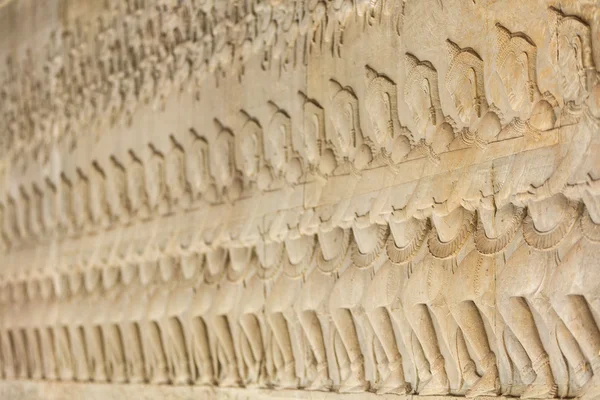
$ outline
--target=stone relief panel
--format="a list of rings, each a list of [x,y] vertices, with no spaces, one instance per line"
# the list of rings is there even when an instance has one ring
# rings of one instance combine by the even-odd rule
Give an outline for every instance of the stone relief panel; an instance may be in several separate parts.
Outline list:
[[[111,1],[92,7],[75,0],[63,5],[63,20],[49,13],[42,41],[7,31],[14,44],[0,40],[5,62],[0,89],[0,237],[0,376],[5,384],[59,381],[96,387],[95,383],[164,386],[201,386],[218,398],[274,396],[285,390],[299,397],[396,396],[563,398],[600,397],[600,317],[597,264],[600,258],[599,81],[597,45],[599,7],[591,1],[516,2],[431,0],[317,1]],[[14,0],[0,7],[0,20],[29,13]]]

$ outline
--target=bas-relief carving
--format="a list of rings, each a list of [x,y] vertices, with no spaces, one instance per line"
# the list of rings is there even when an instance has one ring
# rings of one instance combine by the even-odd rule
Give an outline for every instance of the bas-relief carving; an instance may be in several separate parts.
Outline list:
[[[423,51],[405,30],[415,23],[404,15],[411,2],[296,2],[144,4],[108,5],[94,27],[80,21],[63,34],[52,34],[40,81],[30,54],[22,61],[8,60],[4,87],[0,93],[6,137],[2,166],[30,164],[33,172],[22,176],[8,173],[1,207],[3,260],[0,335],[1,374],[3,379],[192,385],[259,391],[268,389],[394,395],[566,397],[594,398],[598,392],[600,338],[597,278],[598,206],[598,73],[593,58],[595,21],[551,7],[544,11],[544,42],[523,26],[490,14],[486,53],[464,37],[443,39],[435,51]],[[121,127],[134,127],[146,103],[157,113],[168,113],[174,97],[191,93],[194,103],[241,84],[258,69],[275,80],[319,63],[343,63],[350,72],[323,76],[320,91],[310,86],[288,92],[285,100],[269,87],[251,103],[193,126],[178,126],[160,136],[145,135],[121,149],[95,149],[92,156],[53,165],[51,159],[84,152],[76,146],[97,133],[110,137]],[[398,64],[377,58],[347,61],[355,43],[372,42],[374,34],[399,36]],[[540,84],[550,73],[558,84],[546,92]]]

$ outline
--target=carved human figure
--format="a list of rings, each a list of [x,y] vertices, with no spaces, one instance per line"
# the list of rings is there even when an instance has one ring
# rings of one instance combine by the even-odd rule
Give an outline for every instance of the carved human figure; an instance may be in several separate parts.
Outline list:
[[[385,261],[384,245],[389,233],[387,226],[354,223],[352,230],[353,240],[345,270],[340,275],[330,295],[329,306],[332,318],[350,362],[350,372],[341,384],[340,391],[349,393],[356,392],[363,392],[369,388],[369,383],[365,377],[364,357],[358,338],[358,329],[364,324],[369,323],[357,312],[364,303],[364,299],[372,274],[382,266]],[[381,393],[398,391],[404,393],[410,392],[410,385],[404,381],[404,374],[399,353],[395,354],[391,352],[387,354],[393,366],[389,382],[384,382]],[[378,340],[388,343],[381,335]],[[369,319],[370,323],[376,319]]]
[[[258,183],[259,188],[264,190],[270,182],[262,183],[259,182],[259,175],[264,167],[264,158],[263,135],[262,127],[255,119],[251,118],[244,113],[248,117],[239,135],[236,135],[235,150],[236,148],[236,168],[240,171],[244,181],[244,188],[249,188]]]
[[[183,279],[180,261],[176,256],[165,252],[159,259],[159,266],[162,294],[156,298],[163,303],[161,315],[156,315],[161,332],[162,341],[164,346],[168,372],[171,382],[178,385],[187,384],[191,379],[190,363],[188,349],[188,341],[182,320],[182,313],[188,309],[192,300],[193,292],[185,289],[189,287]]]
[[[205,283],[211,285],[220,284],[213,293],[212,306],[209,312],[210,321],[210,325],[214,330],[220,350],[219,354],[223,356],[220,360],[224,374],[219,381],[219,386],[238,386],[240,382],[240,376],[238,366],[238,358],[235,350],[233,336],[231,319],[233,308],[239,299],[239,285],[227,283],[225,276],[226,268],[228,261],[228,252],[224,249],[220,248],[206,253],[206,264],[204,278]],[[202,303],[206,303],[205,299]]]
[[[128,185],[127,172],[122,164],[114,156],[110,156],[110,166],[107,175],[107,199],[110,211],[111,220],[126,222],[129,218],[130,202],[128,196]]]
[[[165,158],[163,154],[151,144],[149,144],[149,158],[145,164],[144,173],[146,196],[149,208],[151,212],[156,211],[163,214],[169,210],[169,206],[168,189],[166,181],[165,168]]]
[[[286,311],[291,311],[291,307],[299,289],[298,282],[289,279],[281,274],[281,266],[285,252],[283,243],[259,243],[256,248],[258,274],[264,281],[275,280],[275,282],[270,284],[271,289],[266,300],[265,314],[273,336],[272,361],[274,365],[274,374],[272,378],[277,386],[283,388],[292,388],[297,387],[299,381],[296,372],[296,359],[294,355],[292,344],[293,333],[290,327],[290,319],[292,315]]]
[[[567,161],[566,165],[561,163],[555,174],[565,175],[570,172],[569,182],[575,182],[564,189],[575,189],[576,197],[582,199],[586,209],[579,222],[582,236],[562,259],[560,263],[553,272],[547,291],[552,305],[570,333],[575,337],[578,345],[568,346],[562,349],[575,371],[578,385],[582,387],[579,393],[585,393],[585,388],[596,386],[600,375],[600,360],[598,356],[600,349],[600,332],[591,312],[598,310],[597,269],[591,266],[597,263],[594,253],[598,250],[598,227],[600,220],[598,213],[599,195],[597,188],[598,166],[597,155],[593,149],[597,144],[597,138],[592,133],[589,146],[585,149],[587,155],[574,173],[569,164],[577,164],[577,159],[582,153],[572,148],[568,150],[565,156]],[[584,140],[592,132],[597,131],[600,121],[600,110],[598,97],[599,79],[591,54],[591,29],[586,23],[574,16],[567,16],[558,10],[551,8],[551,15],[556,18],[554,49],[557,63],[559,67],[560,94],[566,104],[563,114],[567,121],[572,120],[576,121],[575,125],[561,128],[572,134],[571,128],[576,131],[575,135]],[[553,176],[555,183],[549,187],[560,188],[563,177]],[[574,114],[572,110],[580,107],[584,112],[577,112],[578,117],[568,118],[568,114]]]
[[[334,128],[332,132],[327,131],[327,140],[333,151],[338,165],[349,163],[356,168],[360,169],[367,165],[372,159],[371,149],[366,146],[363,147],[364,142],[364,138],[361,127],[358,106],[359,108],[358,99],[350,87],[343,87],[336,81],[330,79],[329,86],[331,102],[331,112],[329,115]]]
[[[454,134],[449,126],[445,124],[444,116],[442,112],[439,92],[437,72],[430,62],[421,61],[408,52],[405,56],[405,65],[407,76],[404,89],[404,96],[415,125],[415,130],[412,134],[417,154],[428,157],[431,161],[436,162],[438,155],[446,150],[454,138]]]
[[[233,201],[240,195],[239,188],[234,185],[236,176],[235,161],[235,145],[234,136],[231,130],[222,126],[219,121],[215,120],[215,125],[219,131],[215,141],[212,146],[210,161],[210,172],[215,181],[218,194],[223,198]]]
[[[497,49],[495,61],[497,78],[501,83],[502,89],[498,90],[493,85],[491,93],[495,97],[494,101],[503,102],[507,104],[503,117],[511,120],[499,135],[499,139],[525,135],[535,139],[539,137],[543,131],[553,128],[555,119],[553,107],[549,102],[555,102],[552,96],[548,94],[542,95],[537,84],[537,47],[528,36],[520,32],[512,33],[498,23],[494,27]],[[498,99],[502,95],[498,91],[504,92],[504,99]]]
[[[100,166],[97,161],[93,161],[90,171],[89,193],[89,209],[91,222],[96,225],[102,226],[106,226],[110,220],[110,213],[109,204],[107,196],[107,188],[106,175],[104,171]]]
[[[403,293],[403,304],[407,319],[413,329],[429,363],[432,377],[418,391],[420,395],[447,394],[450,390],[450,384],[446,370],[447,366],[456,366],[459,378],[459,386],[465,380],[472,383],[475,378],[473,370],[464,369],[463,366],[468,365],[471,360],[462,337],[448,307],[447,296],[448,282],[455,267],[460,251],[466,248],[465,244],[473,230],[474,215],[463,208],[459,207],[445,216],[432,214],[433,228],[428,239],[429,254],[413,267]],[[448,349],[452,358],[446,361],[441,351],[443,345]],[[440,326],[440,338],[436,333],[433,323],[433,317]]]
[[[186,166],[194,201],[208,197],[210,200],[210,195],[209,191],[214,184],[214,179],[211,175],[211,166],[209,148],[208,142],[205,138],[200,136],[193,130],[191,130],[192,142],[191,149]]]
[[[211,385],[215,383],[215,358],[211,349],[211,344],[209,339],[210,319],[209,313],[215,293],[215,287],[211,285],[212,281],[209,277],[209,282],[205,283],[203,274],[208,266],[204,260],[204,256],[193,251],[189,254],[185,254],[182,258],[182,272],[190,279],[194,279],[197,283],[193,286],[194,290],[194,294],[184,327],[189,331],[190,349],[190,356],[192,364],[192,374],[195,384],[200,385]],[[212,276],[208,274],[204,276]]]
[[[265,161],[271,171],[272,179],[276,181],[291,174],[290,168],[292,167],[291,160],[292,146],[292,120],[285,111],[280,109],[272,103],[269,103],[275,111],[269,122],[263,140]]]
[[[367,136],[369,144],[375,154],[381,153],[385,160],[390,158],[396,161],[403,159],[410,150],[409,138],[404,135],[400,127],[400,122],[398,116],[398,112],[397,89],[395,83],[386,76],[379,73],[367,65],[366,70],[367,92],[365,99],[365,107],[369,116],[372,128],[372,133]]]
[[[179,205],[185,207],[191,203],[191,194],[186,172],[186,156],[182,146],[175,138],[172,134],[170,137],[171,143],[171,151],[167,154],[165,162],[165,180],[166,180],[169,203],[171,207],[175,207]]]
[[[326,336],[330,327],[322,321],[329,321],[329,295],[335,283],[335,275],[347,256],[349,248],[350,232],[337,228],[329,231],[325,231],[310,235],[297,239],[295,244],[289,238],[286,242],[287,257],[289,261],[285,262],[283,272],[291,278],[304,279],[297,303],[296,312],[303,331],[307,338],[315,361],[308,364],[309,390],[329,390],[333,383],[330,377],[326,345]],[[344,372],[348,372],[350,365],[343,365]]]

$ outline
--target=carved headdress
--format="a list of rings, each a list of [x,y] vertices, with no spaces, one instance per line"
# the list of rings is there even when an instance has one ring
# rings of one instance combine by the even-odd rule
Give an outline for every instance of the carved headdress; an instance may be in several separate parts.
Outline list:
[[[366,72],[367,90],[366,105],[367,109],[371,115],[371,119],[379,117],[376,113],[377,104],[376,99],[378,95],[385,94],[389,102],[389,114],[385,117],[390,119],[385,121],[388,125],[387,130],[389,131],[384,133],[394,137],[398,119],[397,106],[397,95],[396,86],[390,79],[385,76],[380,74],[376,71],[367,65],[365,66]],[[375,140],[381,141],[385,141],[385,136],[383,137],[376,137]]]
[[[535,96],[540,93],[537,85],[536,64],[537,48],[528,37],[521,33],[512,33],[500,24],[498,22],[495,26],[495,34],[497,46],[496,66],[502,65],[510,54],[517,56],[521,54],[525,54],[527,58],[528,90],[530,101],[534,101]]]
[[[405,99],[410,99],[419,91],[424,91],[428,93],[430,97],[430,116],[432,124],[435,126],[442,122],[442,110],[439,93],[437,72],[431,63],[426,61],[422,62],[412,54],[408,53],[405,56],[405,64],[407,75],[404,91]],[[427,84],[428,88],[423,86]]]
[[[482,114],[482,106],[486,105],[484,83],[484,77],[483,60],[471,49],[462,49],[456,44],[450,40],[446,40],[446,48],[450,61],[446,76],[446,86],[450,91],[457,85],[462,77],[468,76],[469,70],[473,71],[475,79],[475,89],[476,91],[474,100],[475,108],[477,114],[480,118]]]
[[[579,18],[575,16],[567,16],[557,9],[550,7],[550,11],[556,19],[555,34],[553,37],[554,47],[558,45],[558,40],[560,36],[567,38],[572,45],[580,48],[578,49],[581,53],[581,60],[578,60],[578,72],[580,76],[584,76],[587,70],[595,70],[595,65],[592,53],[592,39],[590,26]],[[558,48],[556,47],[555,53],[558,58]]]

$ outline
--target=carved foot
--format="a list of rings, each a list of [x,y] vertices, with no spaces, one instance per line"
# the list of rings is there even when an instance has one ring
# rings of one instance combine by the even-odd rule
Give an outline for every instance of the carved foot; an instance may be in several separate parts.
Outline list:
[[[150,383],[155,384],[165,384],[169,382],[169,379],[165,371],[165,367],[160,365],[159,364],[154,370],[150,380]]]
[[[277,386],[280,388],[287,389],[297,388],[299,381],[295,374],[295,370],[293,362],[288,364],[283,368],[285,369],[278,374],[278,382]]]
[[[497,369],[484,374],[466,393],[465,396],[471,398],[482,396],[496,396],[500,394],[500,382]]]
[[[390,373],[379,389],[377,390],[377,394],[392,394],[405,395],[411,393],[412,389],[410,383],[405,382],[404,374],[401,363],[400,358],[398,360],[390,364]]]
[[[432,378],[426,383],[420,391],[419,394],[424,396],[431,395],[445,395],[450,393],[449,385],[449,381],[445,369],[442,369],[438,372],[433,374]]]
[[[236,387],[240,386],[240,377],[236,368],[235,364],[228,366],[228,372],[224,379],[223,380],[219,382],[219,386],[222,387]]]
[[[539,369],[536,379],[529,385],[521,396],[524,399],[543,399],[555,397],[557,390],[557,386],[554,382],[554,379],[549,364],[547,364]]]
[[[349,377],[342,383],[339,389],[339,393],[363,393],[369,389],[369,382],[365,380],[363,373],[358,373],[353,371]]]
[[[465,366],[463,369],[463,378],[468,385],[468,386],[472,386],[476,384],[480,379],[480,376],[477,374],[475,364],[473,361],[469,361]]]
[[[103,367],[99,367],[94,374],[93,379],[93,381],[98,382],[105,382],[108,380],[106,375],[104,367],[102,366]]]
[[[593,376],[592,368],[591,367],[587,361],[583,361],[575,370],[575,378],[579,386],[582,387],[586,385],[586,384]]]
[[[306,389],[312,391],[330,391],[332,387],[332,380],[328,377],[327,366],[323,366],[318,369],[316,377]]]
[[[187,385],[189,382],[190,381],[189,376],[188,376],[184,374],[182,375],[178,375],[173,377],[172,381],[174,385]]]

